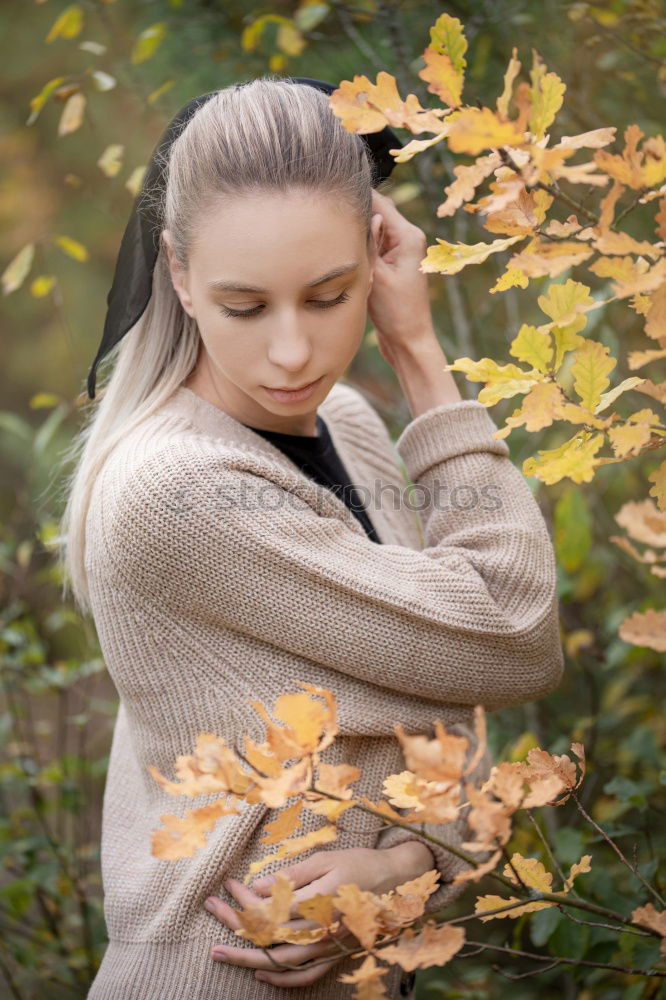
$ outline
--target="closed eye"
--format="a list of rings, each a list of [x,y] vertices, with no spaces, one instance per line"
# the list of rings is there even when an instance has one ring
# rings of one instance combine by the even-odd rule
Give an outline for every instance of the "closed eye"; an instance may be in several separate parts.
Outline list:
[[[257,315],[263,311],[264,306],[257,306],[250,310],[240,311],[230,309],[225,306],[221,306],[220,310],[226,317],[233,318],[248,318]],[[310,304],[319,309],[328,308],[341,304],[349,299],[349,293],[345,291],[334,299],[330,300],[310,300]]]

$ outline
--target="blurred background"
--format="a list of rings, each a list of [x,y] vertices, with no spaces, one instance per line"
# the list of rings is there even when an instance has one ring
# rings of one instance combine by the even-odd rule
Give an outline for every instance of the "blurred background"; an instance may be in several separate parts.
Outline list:
[[[85,996],[106,944],[99,863],[99,835],[104,778],[117,698],[101,657],[93,624],[61,598],[61,583],[50,546],[64,502],[61,458],[84,414],[86,375],[99,343],[118,245],[147,161],[167,121],[186,101],[201,93],[270,72],[339,82],[385,70],[395,76],[402,97],[415,92],[424,107],[437,104],[418,75],[431,26],[443,11],[461,19],[469,45],[465,102],[494,104],[514,45],[527,73],[534,49],[567,86],[555,138],[614,124],[619,141],[626,126],[635,122],[648,136],[657,134],[664,121],[666,18],[661,0],[603,0],[599,4],[556,0],[404,0],[238,3],[233,0],[5,0],[0,9],[3,70],[0,79],[0,272],[24,250],[25,277],[20,287],[0,297],[0,647],[2,684],[0,690],[0,998],[52,1000]],[[566,676],[560,689],[542,702],[493,714],[490,737],[496,758],[520,760],[533,745],[563,753],[574,739],[584,742],[591,766],[582,791],[586,807],[653,880],[664,848],[664,731],[662,655],[619,640],[617,626],[630,612],[654,606],[656,578],[608,539],[619,531],[614,515],[626,499],[642,499],[655,459],[648,456],[604,468],[583,488],[564,480],[552,488],[528,479],[552,532],[557,554]],[[417,974],[418,998],[633,998],[658,996],[659,982],[590,967],[558,967],[511,981],[534,969],[534,963],[489,952]],[[509,361],[507,349],[522,322],[533,322],[544,278],[494,296],[487,294],[507,259],[498,255],[455,276],[429,276],[437,332],[450,362],[461,356]],[[477,936],[537,952],[634,967],[651,960],[642,939],[577,924],[551,909],[533,918],[477,926]],[[471,243],[489,239],[478,217],[459,210],[452,219],[435,216],[459,158],[441,143],[395,169],[383,190],[429,237]],[[595,832],[566,807],[541,811],[539,822],[564,866],[591,852],[596,862],[584,885],[592,898],[623,909],[636,884]],[[395,439],[410,418],[397,381],[369,332],[347,375],[379,410]],[[646,347],[638,316],[620,302],[589,314],[589,330],[615,354]],[[534,435],[518,429],[507,440],[514,463],[555,444],[548,430]],[[515,849],[538,855],[543,848],[529,826],[518,831]],[[636,212],[629,231],[637,238],[654,239],[647,216]],[[489,410],[499,427],[514,407],[510,399]],[[455,373],[463,397],[474,399],[480,386]],[[471,910],[472,890],[456,906]],[[614,384],[630,374],[617,366]]]

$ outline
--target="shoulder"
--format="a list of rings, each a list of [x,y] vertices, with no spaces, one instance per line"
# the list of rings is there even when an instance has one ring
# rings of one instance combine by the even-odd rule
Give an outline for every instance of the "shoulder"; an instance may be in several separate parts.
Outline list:
[[[152,513],[177,508],[183,496],[195,490],[205,493],[216,483],[223,481],[228,470],[233,469],[233,451],[222,441],[201,433],[182,419],[165,418],[162,414],[155,414],[130,431],[107,458],[95,482],[91,499],[91,516],[99,515],[108,524],[119,517],[125,519],[134,517],[146,524]]]

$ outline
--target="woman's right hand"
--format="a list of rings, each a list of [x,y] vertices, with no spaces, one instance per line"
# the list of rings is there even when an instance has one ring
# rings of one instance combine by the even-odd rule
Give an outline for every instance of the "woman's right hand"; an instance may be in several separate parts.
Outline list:
[[[419,263],[426,256],[427,240],[423,231],[403,217],[391,200],[373,189],[374,218],[378,213],[382,220],[378,252],[375,258],[372,287],[368,299],[368,312],[376,332],[379,351],[389,364],[393,364],[397,353],[420,337],[426,340],[435,339],[426,274],[419,270]]]

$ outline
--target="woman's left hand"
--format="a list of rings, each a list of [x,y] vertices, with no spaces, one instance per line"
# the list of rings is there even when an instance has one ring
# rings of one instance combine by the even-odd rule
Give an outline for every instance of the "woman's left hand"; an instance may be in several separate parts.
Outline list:
[[[297,904],[317,894],[334,895],[341,884],[354,883],[361,889],[381,895],[433,868],[433,854],[423,842],[409,841],[386,849],[358,848],[318,851],[303,861],[279,870],[291,879],[295,888],[290,920],[285,926],[292,930],[319,926],[315,922],[301,918],[296,909]],[[225,946],[216,946],[211,953],[212,959],[256,969],[255,978],[283,987],[301,987],[315,982],[348,953],[360,948],[358,940],[342,923],[337,932],[309,945],[279,944],[269,949]],[[224,884],[228,891],[243,908],[265,901],[270,894],[270,876],[266,879],[256,879],[252,890],[236,879],[227,879]],[[209,897],[210,911],[224,924],[235,931],[241,927],[237,911],[216,897]],[[275,962],[296,965],[329,958],[301,971],[276,969]]]

